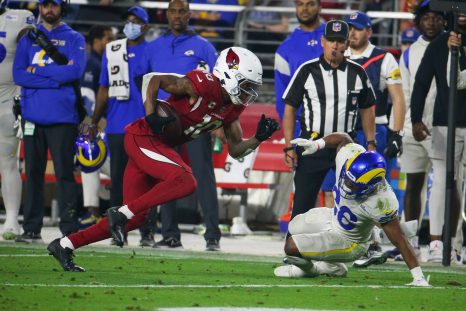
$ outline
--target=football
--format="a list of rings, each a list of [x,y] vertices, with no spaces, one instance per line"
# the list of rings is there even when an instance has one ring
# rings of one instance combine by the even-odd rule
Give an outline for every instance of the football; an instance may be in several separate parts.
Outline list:
[[[156,100],[156,111],[157,115],[163,117],[167,117],[171,116],[176,119],[166,125],[164,129],[163,137],[167,143],[173,143],[177,141],[181,138],[182,132],[183,130],[181,120],[179,116],[173,107],[166,101],[160,100]]]

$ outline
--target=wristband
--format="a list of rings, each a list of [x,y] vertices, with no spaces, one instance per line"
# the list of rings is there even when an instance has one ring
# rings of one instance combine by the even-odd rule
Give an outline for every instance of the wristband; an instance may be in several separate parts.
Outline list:
[[[424,278],[424,276],[422,270],[420,266],[418,266],[410,270],[411,273],[414,280],[418,280]]]
[[[319,150],[324,149],[326,144],[324,139],[322,138],[315,141],[315,143],[316,143],[318,147],[317,150]]]
[[[283,148],[283,152],[287,153],[289,151],[294,150],[294,147],[290,146],[291,147],[287,147]]]

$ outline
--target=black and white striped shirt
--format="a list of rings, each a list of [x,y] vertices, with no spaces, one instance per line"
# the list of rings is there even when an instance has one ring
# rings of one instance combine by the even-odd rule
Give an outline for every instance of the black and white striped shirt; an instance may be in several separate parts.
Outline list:
[[[296,108],[303,106],[303,110],[301,114],[301,138],[309,138],[311,133],[316,132],[321,137],[337,131],[350,132],[354,130],[357,116],[357,109],[369,108],[375,104],[375,95],[366,72],[359,64],[350,60],[343,61],[338,68],[334,69],[321,57],[304,63],[300,66],[292,78],[283,95],[285,103]]]

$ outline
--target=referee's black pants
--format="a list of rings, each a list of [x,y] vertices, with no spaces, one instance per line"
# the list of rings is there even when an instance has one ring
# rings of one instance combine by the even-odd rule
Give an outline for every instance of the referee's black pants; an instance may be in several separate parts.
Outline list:
[[[335,158],[336,154],[335,150],[327,149],[323,149],[311,155],[306,156],[302,156],[302,148],[297,148],[298,160],[298,165],[295,172],[294,181],[295,190],[291,220],[297,215],[304,213],[315,207],[316,200],[323,181],[327,173],[330,169],[335,168]]]

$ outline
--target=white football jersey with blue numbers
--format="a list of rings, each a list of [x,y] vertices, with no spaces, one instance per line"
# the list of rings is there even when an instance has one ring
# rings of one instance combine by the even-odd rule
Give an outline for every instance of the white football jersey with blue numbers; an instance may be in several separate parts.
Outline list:
[[[24,10],[13,10],[7,9],[4,13],[0,15],[0,99],[11,98],[19,93],[13,82],[12,69],[17,43],[17,36],[22,29],[33,24],[35,20],[33,15],[30,11]]]
[[[356,200],[349,200],[340,196],[338,189],[341,170],[346,161],[358,153],[367,151],[360,145],[353,143],[345,145],[337,154],[336,159],[336,184],[333,189],[335,204],[332,221],[332,227],[352,241],[359,243],[367,242],[371,237],[372,230],[375,224],[379,223],[382,224],[394,219],[397,215],[399,206],[398,201],[392,189],[386,181],[380,185],[375,193],[360,201]]]

